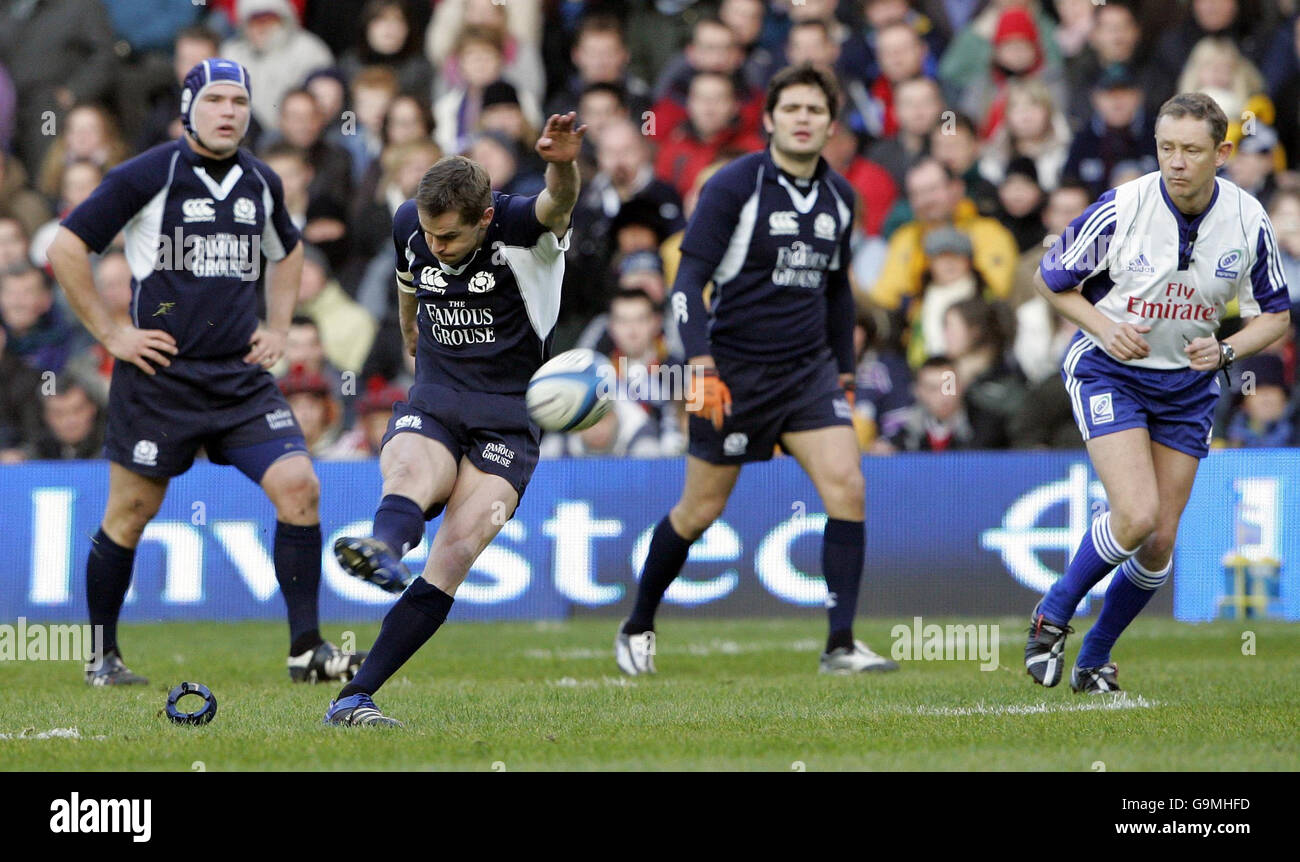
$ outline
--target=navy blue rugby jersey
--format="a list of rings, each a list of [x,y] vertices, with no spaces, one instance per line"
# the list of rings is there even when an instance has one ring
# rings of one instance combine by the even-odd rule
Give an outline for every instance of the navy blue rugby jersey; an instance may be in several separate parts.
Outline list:
[[[480,245],[455,268],[438,260],[428,248],[413,199],[402,204],[393,218],[399,288],[418,297],[416,383],[438,383],[460,391],[522,396],[533,373],[547,359],[558,314],[566,251],[572,230],[561,239],[535,217],[536,196],[523,197],[492,192],[493,218]]]
[[[124,231],[126,257],[133,275],[132,319],[136,327],[161,329],[173,335],[181,358],[211,358],[246,352],[257,323],[257,291],[264,257],[272,262],[283,259],[297,244],[300,238],[285,209],[281,181],[265,164],[241,148],[220,182],[208,173],[215,163],[195,153],[183,138],[158,146],[112,169],[92,195],[65,218],[62,224],[82,239],[92,251],[100,254],[120,231]]]
[[[828,321],[828,288],[848,284],[844,277],[850,261],[849,239],[853,223],[854,193],[851,186],[821,158],[811,179],[796,178],[779,169],[767,149],[738,158],[721,169],[706,183],[682,241],[682,254],[702,262],[714,287],[707,331],[708,346],[688,344],[687,348],[743,360],[776,364],[829,348],[839,356],[844,346],[828,342],[828,329],[840,329],[839,321]],[[674,294],[671,307],[679,322],[689,316],[690,324],[681,331],[689,341],[687,329],[700,333],[695,314],[687,314],[688,296]],[[843,304],[835,296],[830,305],[838,315]],[[679,275],[677,287],[690,290]],[[852,321],[846,325],[851,339]]]

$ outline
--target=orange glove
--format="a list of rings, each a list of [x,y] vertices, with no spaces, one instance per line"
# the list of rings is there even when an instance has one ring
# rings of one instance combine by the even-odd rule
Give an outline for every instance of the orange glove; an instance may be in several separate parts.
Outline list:
[[[731,415],[732,398],[728,387],[718,374],[716,368],[705,367],[689,375],[690,382],[687,409],[699,412],[702,417],[712,422],[715,428],[721,431],[726,417]]]
[[[849,404],[851,409],[856,408],[856,382],[855,375],[849,374],[840,374],[840,383],[844,391],[845,397]]]

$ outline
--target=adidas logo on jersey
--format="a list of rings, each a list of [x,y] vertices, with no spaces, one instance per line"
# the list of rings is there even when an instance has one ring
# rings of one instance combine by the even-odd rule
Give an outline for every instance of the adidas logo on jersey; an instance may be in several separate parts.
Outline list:
[[[784,235],[798,235],[799,229],[797,214],[793,211],[773,211],[769,217],[769,234],[773,236]]]
[[[183,221],[187,223],[198,222],[210,222],[215,221],[215,211],[212,198],[192,198],[185,200],[182,204]]]
[[[1136,272],[1150,274],[1154,274],[1154,267],[1149,261],[1146,255],[1142,253],[1128,263],[1125,269],[1130,272]]]

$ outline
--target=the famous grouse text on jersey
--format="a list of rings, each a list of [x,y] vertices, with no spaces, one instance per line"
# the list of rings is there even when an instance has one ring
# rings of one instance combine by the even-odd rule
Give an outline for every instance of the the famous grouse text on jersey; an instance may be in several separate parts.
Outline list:
[[[426,313],[430,321],[433,337],[441,344],[453,347],[469,344],[488,344],[496,342],[496,334],[492,327],[494,320],[491,308],[471,308],[461,301],[449,300],[444,307],[425,302]]]
[[[776,265],[772,273],[772,283],[782,286],[817,288],[821,286],[824,273],[829,267],[832,259],[830,254],[814,250],[804,242],[796,241],[790,245],[778,249]]]
[[[515,452],[511,449],[503,444],[492,442],[485,445],[482,454],[484,458],[509,467],[515,456]]]
[[[178,226],[171,236],[159,235],[155,262],[155,271],[183,269],[195,277],[238,278],[245,281],[256,281],[260,276],[261,237],[223,233],[207,235],[186,233]]]
[[[418,340],[416,352],[416,384],[436,384],[461,391],[522,396],[533,373],[546,359],[558,309],[563,273],[563,249],[568,240],[556,236],[535,218],[536,197],[520,197],[493,193],[494,216],[478,247],[454,264],[439,260],[428,247],[414,200],[401,205],[394,217],[394,241],[398,264],[396,277],[402,290],[416,297]]]

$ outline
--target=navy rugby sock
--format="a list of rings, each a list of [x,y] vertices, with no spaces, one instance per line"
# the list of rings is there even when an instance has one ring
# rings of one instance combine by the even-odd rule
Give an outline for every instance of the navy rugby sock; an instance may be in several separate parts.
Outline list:
[[[425,520],[423,511],[416,502],[407,497],[396,494],[387,494],[381,501],[374,517],[373,536],[389,545],[400,558],[419,543],[423,537]]]
[[[1158,572],[1148,571],[1137,562],[1136,558],[1131,558],[1120,566],[1106,592],[1103,608],[1096,622],[1084,638],[1076,663],[1079,668],[1099,667],[1109,662],[1111,649],[1121,634],[1147,604],[1170,573],[1172,562]]]
[[[86,566],[86,592],[90,624],[94,626],[102,626],[104,652],[120,652],[116,641],[118,617],[131,580],[135,549],[122,547],[109,538],[101,527],[92,539],[92,544]]]
[[[855,614],[865,554],[865,541],[864,522],[828,518],[824,530],[822,553],[823,572],[828,592],[827,607],[829,619],[829,632],[827,652],[840,647],[853,648],[852,624]]]
[[[690,547],[693,542],[678,535],[672,526],[669,516],[665,516],[658,524],[653,534],[640,581],[633,611],[621,630],[626,634],[633,635],[653,630],[655,614],[665,592],[678,575],[688,556]]]
[[[396,603],[385,616],[378,636],[356,676],[339,692],[338,699],[361,693],[372,695],[431,638],[445,620],[454,602],[454,598],[420,577],[416,577]]]
[[[307,526],[293,525],[277,520],[274,539],[273,558],[276,577],[286,604],[291,638],[290,655],[298,655],[321,644],[323,640],[319,632],[318,601],[322,539],[320,524]]]
[[[1122,548],[1110,529],[1110,511],[1098,515],[1084,536],[1064,575],[1056,581],[1040,604],[1039,611],[1049,622],[1058,625],[1067,625],[1080,602],[1092,587],[1117,566],[1136,553],[1137,548],[1130,550]]]

